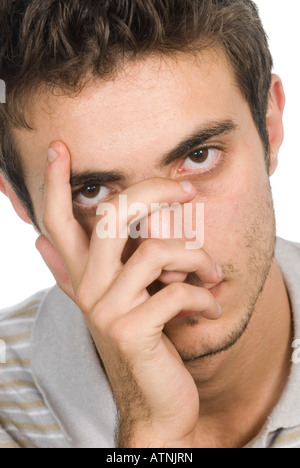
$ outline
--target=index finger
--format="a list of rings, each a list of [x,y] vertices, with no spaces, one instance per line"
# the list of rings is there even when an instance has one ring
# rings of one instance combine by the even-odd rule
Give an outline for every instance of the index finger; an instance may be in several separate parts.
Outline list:
[[[49,236],[63,260],[66,266],[75,293],[81,281],[88,256],[89,246],[89,240],[85,232],[74,216],[73,211],[72,195],[70,183],[71,159],[69,151],[65,144],[56,140],[49,145],[48,158],[45,175],[45,185],[43,215],[43,224]]]
[[[138,219],[142,219],[158,210],[161,203],[185,203],[192,200],[195,196],[196,192],[195,188],[190,184],[185,185],[171,179],[164,178],[146,179],[145,180],[124,190],[121,195],[115,196],[107,203],[98,206],[96,224],[92,237],[90,245],[90,250],[85,273],[84,289],[89,291],[89,295],[95,299],[99,300],[111,284],[122,267],[121,257],[129,237],[129,227],[133,220],[137,222]],[[113,223],[116,228],[104,238],[100,238],[99,233],[99,223],[103,223],[103,217],[99,216],[100,211],[104,215],[106,208],[110,211],[115,218]],[[126,206],[122,207],[121,197],[126,197]],[[136,213],[142,208],[142,211],[138,217]]]

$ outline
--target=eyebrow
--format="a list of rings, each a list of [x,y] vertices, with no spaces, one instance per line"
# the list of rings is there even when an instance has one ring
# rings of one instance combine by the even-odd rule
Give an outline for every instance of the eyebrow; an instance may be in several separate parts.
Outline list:
[[[163,156],[163,157],[155,167],[157,169],[161,169],[167,166],[177,159],[181,158],[192,149],[198,146],[200,146],[212,139],[235,131],[238,129],[238,125],[230,119],[219,121],[213,121],[201,127],[187,138],[180,142],[178,146]],[[124,172],[118,171],[105,171],[101,172],[89,171],[80,172],[72,171],[70,179],[70,184],[73,189],[82,186],[92,184],[103,184],[111,182],[118,182],[123,181],[127,178]]]
[[[226,119],[228,120],[210,122],[210,123],[205,125],[205,127],[201,127],[195,132],[186,139],[181,142],[175,149],[170,152],[166,154],[156,167],[158,170],[170,164],[174,161],[180,158],[194,148],[202,145],[212,139],[212,138],[219,137],[226,134],[235,132],[238,128],[238,126],[232,119]]]
[[[95,184],[104,184],[110,182],[124,181],[126,177],[123,173],[115,171],[114,172],[104,171],[103,172],[87,171],[81,172],[71,171],[70,184],[73,189],[81,186]]]

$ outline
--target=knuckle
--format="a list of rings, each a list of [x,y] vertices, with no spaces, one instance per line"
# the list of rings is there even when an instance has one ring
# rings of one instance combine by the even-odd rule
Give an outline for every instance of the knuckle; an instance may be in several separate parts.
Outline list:
[[[88,320],[92,328],[97,331],[97,333],[111,339],[115,336],[117,336],[118,326],[118,318],[116,318],[116,311],[113,305],[109,299],[105,295],[102,298],[98,300],[96,304],[91,304],[89,307]]]
[[[103,307],[99,304],[97,304],[97,307],[90,313],[88,322],[89,322],[91,329],[95,331],[97,335],[97,337],[109,337],[109,333],[108,332],[110,325],[108,322],[104,312]]]
[[[151,189],[152,187],[154,191],[160,191],[163,185],[163,181],[164,182],[162,178],[156,178],[158,177],[154,178],[153,178],[151,182]],[[150,185],[150,182],[149,183]]]
[[[87,288],[82,285],[80,285],[77,290],[75,295],[75,299],[78,306],[82,312],[85,316],[91,314],[94,305],[91,301],[89,292],[88,292]]]
[[[152,179],[148,182],[151,187],[151,189],[160,193],[162,193],[163,192],[165,188],[167,183],[172,184],[173,184],[173,181],[162,178],[157,177]]]
[[[107,326],[106,332],[110,339],[119,350],[124,353],[129,351],[134,341],[132,336],[133,332],[133,328],[131,324],[123,320],[117,320]]]
[[[176,302],[180,303],[185,299],[186,299],[188,293],[187,286],[186,284],[178,282],[174,282],[165,288],[165,292],[167,295],[167,299],[171,299]]]
[[[141,245],[138,250],[141,257],[141,258],[145,258],[151,257],[151,258],[162,255],[164,251],[162,248],[162,244],[160,240],[150,239],[149,239],[144,242]]]

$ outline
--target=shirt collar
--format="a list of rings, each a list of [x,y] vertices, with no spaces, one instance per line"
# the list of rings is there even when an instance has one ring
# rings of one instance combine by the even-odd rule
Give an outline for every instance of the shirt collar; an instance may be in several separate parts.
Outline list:
[[[37,386],[43,396],[46,403],[52,411],[71,446],[78,448],[114,448],[114,439],[116,419],[116,408],[110,387],[100,364],[97,352],[81,312],[77,307],[56,285],[46,295],[41,305],[32,334],[32,372]]]
[[[266,448],[272,440],[275,433],[282,429],[290,429],[300,426],[300,407],[299,403],[300,373],[300,364],[292,363],[289,379],[285,389],[279,401],[260,432],[247,446],[247,448]],[[300,245],[277,238],[275,257],[278,263],[284,278],[290,301],[293,315],[294,337],[300,337],[300,291],[299,287],[300,281]]]
[[[293,313],[294,337],[293,339],[300,338],[300,248],[299,244],[287,242],[281,239],[277,239],[276,258],[282,272],[288,292]],[[273,432],[283,428],[292,428],[300,425],[300,407],[299,400],[300,378],[300,364],[292,363],[291,371],[288,383],[278,405],[275,408],[270,418],[269,430]]]

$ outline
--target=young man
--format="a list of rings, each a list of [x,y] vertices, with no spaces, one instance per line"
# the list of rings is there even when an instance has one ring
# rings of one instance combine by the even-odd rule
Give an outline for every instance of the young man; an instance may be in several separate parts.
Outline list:
[[[0,77],[7,85],[6,104],[1,106],[1,189],[10,199],[19,216],[40,231],[37,247],[59,284],[1,315],[0,336],[6,346],[6,364],[1,365],[0,447],[234,447],[300,447],[300,408],[299,401],[300,369],[293,353],[300,326],[300,246],[276,238],[274,214],[269,178],[276,169],[278,154],[283,138],[284,93],[279,77],[271,75],[272,59],[255,4],[249,0],[106,0],[32,0],[25,2],[2,0],[1,7]],[[204,245],[187,249],[188,235],[175,236],[175,216],[171,220],[170,236],[161,234],[155,214],[162,203],[182,209],[189,206],[193,224],[199,204],[204,205]],[[133,221],[137,228],[148,227],[145,237],[131,235]],[[113,235],[102,235],[111,228],[109,212],[114,213]],[[137,218],[137,211],[129,207],[147,207]],[[184,228],[189,220],[183,217],[180,223]]]

